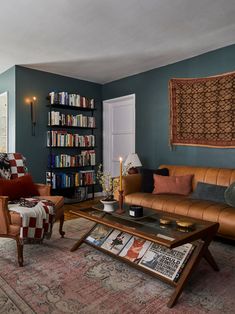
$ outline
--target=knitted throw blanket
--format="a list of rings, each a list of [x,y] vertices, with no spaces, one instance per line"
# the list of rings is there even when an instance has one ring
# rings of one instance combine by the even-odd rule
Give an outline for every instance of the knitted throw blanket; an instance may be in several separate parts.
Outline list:
[[[54,205],[51,201],[45,200],[41,200],[34,198],[22,198],[18,201],[12,202],[8,205],[8,209],[15,212],[19,213],[21,217],[22,223],[21,221],[20,237],[24,243],[28,242],[32,243],[33,242],[42,242],[44,237],[50,238],[52,232],[52,228],[54,219]]]

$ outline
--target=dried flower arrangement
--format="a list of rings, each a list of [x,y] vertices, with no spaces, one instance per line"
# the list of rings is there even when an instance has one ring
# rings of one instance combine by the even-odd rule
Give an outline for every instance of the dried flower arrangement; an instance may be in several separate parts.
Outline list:
[[[114,178],[110,175],[112,174],[107,173],[102,170],[102,165],[101,163],[98,167],[98,168],[96,176],[97,180],[101,186],[104,194],[105,194],[105,198],[104,201],[114,201],[114,192],[118,189],[119,185],[119,177]],[[129,167],[127,167],[123,169],[123,175],[126,175],[128,171]]]

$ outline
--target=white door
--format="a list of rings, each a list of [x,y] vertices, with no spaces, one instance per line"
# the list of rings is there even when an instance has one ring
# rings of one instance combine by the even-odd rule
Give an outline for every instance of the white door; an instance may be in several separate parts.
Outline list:
[[[103,104],[103,161],[104,171],[110,173],[113,177],[119,175],[119,157],[122,157],[124,161],[129,153],[135,153],[135,94],[117,98],[104,101]]]
[[[4,152],[8,152],[8,115],[7,96],[7,92],[0,94],[0,153]]]

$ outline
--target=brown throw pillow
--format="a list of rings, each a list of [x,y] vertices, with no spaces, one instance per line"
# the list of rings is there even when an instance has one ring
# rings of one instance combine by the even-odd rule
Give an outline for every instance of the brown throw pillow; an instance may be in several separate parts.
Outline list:
[[[3,196],[8,196],[10,201],[11,200],[16,200],[21,198],[22,197],[30,197],[34,196],[39,195],[38,191],[30,175],[25,175],[23,176],[15,179],[9,180],[0,179],[0,195]]]
[[[187,195],[191,192],[192,188],[192,181],[193,175],[173,176],[161,176],[154,174],[154,187],[153,194],[172,194]]]

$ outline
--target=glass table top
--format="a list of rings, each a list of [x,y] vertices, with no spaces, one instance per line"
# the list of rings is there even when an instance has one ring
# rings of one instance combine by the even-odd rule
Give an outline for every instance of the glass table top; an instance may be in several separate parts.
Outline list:
[[[80,209],[72,212],[85,218],[90,219],[99,223],[102,223],[134,235],[142,237],[160,244],[165,245],[168,247],[174,247],[188,242],[197,238],[197,234],[201,234],[201,231],[205,231],[214,223],[194,219],[187,217],[176,215],[170,213],[162,212],[148,208],[143,208],[143,217],[139,218],[134,218],[129,215],[129,205],[124,204],[125,214],[119,214],[115,212],[109,213],[103,211],[103,204],[98,204],[90,208]],[[118,208],[118,204],[116,204],[116,209]],[[185,227],[185,224],[190,226]]]

